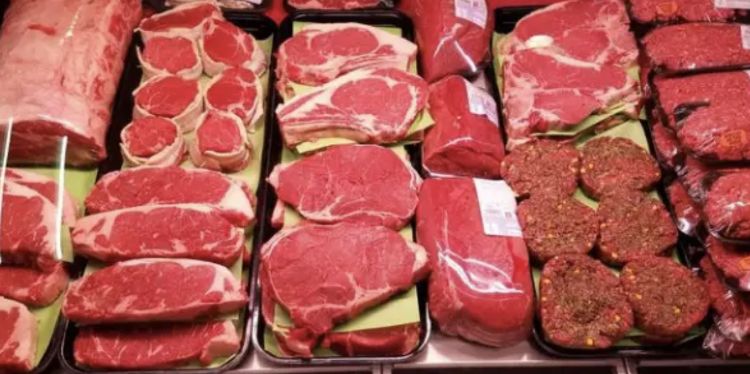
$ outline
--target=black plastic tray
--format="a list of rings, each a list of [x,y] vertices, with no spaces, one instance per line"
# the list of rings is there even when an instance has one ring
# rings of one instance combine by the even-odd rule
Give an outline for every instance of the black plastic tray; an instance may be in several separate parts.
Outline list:
[[[547,342],[544,336],[539,315],[535,313],[533,331],[534,343],[542,351],[555,357],[583,359],[589,358],[594,359],[600,359],[616,357],[637,357],[662,358],[694,355],[700,352],[700,337],[676,346],[615,347],[603,350],[585,350],[564,348]],[[517,22],[522,18],[541,7],[525,6],[521,7],[513,7],[499,8],[495,10],[495,32],[506,34],[512,32]],[[685,249],[692,243],[692,239],[684,235],[680,234],[675,250],[681,262],[687,266],[695,270],[698,259],[693,256],[687,256]],[[495,75],[494,63],[486,70],[493,89],[493,94],[497,99],[499,112],[502,113],[502,102],[500,98],[500,92]],[[660,198],[666,207],[670,207],[663,180],[656,187]],[[641,121],[648,140],[650,153],[654,155],[654,146],[652,141],[650,128],[647,123]],[[500,121],[504,124],[504,120],[501,115]],[[505,131],[504,125],[500,127]]]
[[[224,12],[225,16],[229,16],[231,14],[240,13],[238,14],[253,13],[263,13],[268,10],[273,0],[262,0],[261,4],[258,5],[253,8],[240,10],[238,9],[234,9],[224,8]],[[166,5],[166,0],[143,0],[151,7],[159,12],[172,8]]]
[[[376,7],[366,8],[350,10],[323,10],[303,9],[299,9],[289,4],[288,0],[283,0],[285,10],[289,13],[295,13],[299,12],[304,13],[347,13],[347,14],[358,13],[361,18],[362,16],[361,12],[366,12],[382,10],[387,9],[394,9],[399,1],[397,0],[381,0]],[[392,4],[388,4],[389,1]]]
[[[419,345],[413,352],[403,356],[393,357],[371,356],[316,358],[288,358],[275,356],[264,349],[263,338],[266,327],[260,308],[260,283],[258,279],[258,271],[261,257],[257,254],[253,259],[253,272],[252,283],[254,291],[251,292],[254,309],[252,341],[257,353],[264,359],[277,365],[296,366],[367,365],[390,364],[409,361],[425,348],[431,332],[431,325],[427,305],[426,282],[418,283],[418,292],[421,322],[421,333]],[[353,12],[308,12],[298,11],[293,13],[282,22],[278,39],[279,44],[293,35],[293,22],[312,22],[323,23],[346,22],[358,22],[371,25],[397,26],[403,30],[403,37],[413,41],[413,28],[410,20],[399,12],[386,10],[370,10]],[[269,125],[273,130],[266,133],[266,144],[263,162],[263,175],[267,176],[280,161],[281,154],[284,147],[274,111],[270,111],[272,119]],[[260,235],[266,242],[277,230],[271,226],[272,211],[277,200],[274,189],[266,184],[264,189],[265,194],[261,197],[263,209],[260,224]],[[411,161],[416,170],[421,171],[421,158],[418,145],[406,146]],[[281,95],[274,89],[271,95],[273,108],[282,102]],[[270,68],[275,71],[276,61],[275,57]]]
[[[107,135],[106,146],[108,153],[107,159],[101,163],[98,172],[98,178],[111,171],[119,170],[122,165],[122,158],[119,148],[119,140],[120,132],[132,119],[133,98],[132,93],[140,83],[142,74],[136,54],[136,49],[141,43],[140,37],[136,34],[128,51],[122,76],[114,104],[112,121]],[[244,311],[246,320],[245,328],[242,334],[242,344],[239,352],[223,366],[218,368],[205,368],[189,369],[181,368],[158,370],[133,370],[113,371],[120,373],[153,373],[184,372],[194,374],[214,374],[235,368],[239,365],[250,352],[251,331],[250,320],[252,311],[249,307]],[[258,14],[248,13],[225,13],[225,18],[259,39],[265,39],[272,36],[275,44],[277,29],[275,23],[267,17]],[[74,323],[66,322],[64,335],[58,357],[64,369],[69,372],[76,373],[103,373],[114,372],[110,370],[93,370],[76,365],[73,353],[73,343],[78,331],[77,327]],[[261,242],[261,234],[253,236],[252,251],[253,255],[257,250]],[[272,115],[266,115],[265,123],[266,133],[270,133]],[[265,193],[265,183],[260,183],[256,195],[262,197]],[[269,114],[273,107],[269,98],[266,103],[265,109]],[[84,269],[85,261],[81,258],[77,258],[76,264],[81,264],[80,269]],[[272,69],[268,71],[269,77],[269,87],[271,87],[273,73]],[[264,208],[260,202],[256,209],[259,214]],[[250,300],[254,296],[250,291]]]

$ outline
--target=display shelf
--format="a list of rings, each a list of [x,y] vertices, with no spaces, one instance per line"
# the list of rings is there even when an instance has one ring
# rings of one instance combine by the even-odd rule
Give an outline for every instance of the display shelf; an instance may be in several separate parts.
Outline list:
[[[254,352],[247,356],[247,358],[239,367],[228,372],[237,374],[276,373],[345,373],[380,374],[382,370],[381,365],[361,366],[332,366],[328,367],[320,366],[282,366],[276,365],[264,359]]]

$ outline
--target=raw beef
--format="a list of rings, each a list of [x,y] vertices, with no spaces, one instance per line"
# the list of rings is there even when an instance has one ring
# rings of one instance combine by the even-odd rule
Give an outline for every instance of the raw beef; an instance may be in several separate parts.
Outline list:
[[[293,83],[317,87],[351,71],[364,68],[399,68],[405,70],[416,58],[417,46],[401,37],[379,28],[357,23],[313,23],[304,27],[280,46],[277,55],[277,64],[276,73],[278,80],[277,89],[288,98],[294,96]]]
[[[141,167],[109,173],[100,178],[86,199],[85,204],[89,214],[93,214],[126,208],[152,204],[175,204],[190,203],[210,205],[218,209],[225,217],[236,225],[244,227],[249,226],[255,219],[254,212],[255,198],[247,185],[241,181],[214,171],[195,169],[187,169],[174,166],[170,167]]]
[[[148,78],[159,75],[176,75],[181,76],[187,79],[196,79],[200,77],[203,71],[203,67],[195,41],[185,37],[176,36],[172,37],[158,36],[145,40],[143,49],[137,49],[138,56],[143,72],[144,77]]]
[[[248,139],[246,130],[240,118],[231,113],[226,113],[212,110],[205,112],[198,120],[194,138],[190,145],[189,151],[191,160],[195,166],[208,169],[227,172],[237,172],[245,168],[251,160],[252,155],[250,151],[251,145]]]
[[[743,246],[723,242],[719,239],[713,236],[709,236],[707,240],[706,247],[708,253],[712,261],[721,271],[726,279],[731,282],[741,291],[746,292],[750,291],[750,261],[750,252]]]
[[[330,137],[339,137],[353,140],[362,143],[394,143],[405,139],[412,124],[419,114],[426,108],[428,96],[428,87],[425,81],[415,75],[393,68],[387,69],[364,69],[351,72],[280,105],[276,110],[282,135],[287,146],[292,147],[304,142]]]
[[[28,372],[34,367],[34,363],[37,347],[37,322],[32,313],[28,310],[26,306],[20,303],[0,297],[0,324],[3,328],[0,329],[0,370],[4,372],[8,371],[13,372]]]
[[[534,311],[534,292],[532,288],[527,250],[522,237],[492,236],[485,234],[476,187],[470,178],[451,178],[447,179],[429,179],[423,185],[417,210],[417,239],[428,251],[432,270],[429,287],[429,302],[431,315],[443,333],[491,346],[507,346],[523,340],[529,335]],[[491,192],[509,208],[506,217],[515,217],[515,201],[512,191],[508,187]]]
[[[321,337],[332,330],[335,324],[354,318],[364,311],[385,301],[397,293],[411,287],[429,273],[426,253],[422,247],[405,239],[396,232],[381,226],[366,227],[341,223],[334,225],[322,225],[308,224],[280,231],[264,245],[261,255],[260,279],[263,292],[269,292],[270,298],[288,311],[295,327],[275,330],[276,335],[295,355],[309,357]],[[268,326],[275,326],[271,315],[264,314]]]
[[[242,290],[240,282],[226,267],[202,261],[182,259],[145,259],[120,262],[87,275],[71,284],[63,302],[63,313],[69,320],[83,324],[171,321],[191,321],[197,318],[238,311],[246,305],[249,296]]]
[[[661,162],[663,166],[670,170],[674,169],[676,167],[678,158],[682,156],[682,152],[676,135],[673,130],[663,125],[659,119],[652,119],[651,132],[656,158]]]
[[[695,234],[695,230],[702,222],[700,207],[693,200],[689,195],[687,190],[680,181],[674,181],[667,189],[669,200],[672,206],[674,216],[678,229],[683,233],[691,236]]]
[[[353,9],[370,8],[378,6],[381,2],[381,0],[288,0],[287,3],[292,7],[299,9],[335,10],[346,10]]]
[[[711,185],[707,195],[704,207],[704,214],[709,227],[714,232],[733,239],[745,239],[750,240],[750,171],[744,170],[739,172],[731,173],[718,177]]]
[[[743,36],[743,30],[748,27],[737,24],[723,24],[691,23],[687,24],[667,26],[654,29],[642,41],[647,61],[651,68],[659,72],[681,72],[699,69],[736,67],[750,65],[750,48],[745,48],[748,43]]]
[[[721,331],[723,335],[730,337],[734,340],[740,341],[749,337],[750,331],[750,298],[747,294],[738,292],[727,285],[720,274],[718,269],[709,256],[704,256],[700,262],[700,266],[703,271],[706,285],[711,299],[712,308],[716,312],[715,321],[715,326]]]
[[[68,136],[67,162],[72,165],[92,165],[106,157],[105,138],[111,115],[111,107],[123,67],[123,60],[131,39],[132,31],[141,16],[141,0],[48,0],[44,1],[13,1],[6,12],[0,35],[0,128],[7,129],[12,124],[10,160],[19,163],[55,163],[59,157],[60,136]]]
[[[15,300],[31,306],[41,307],[46,306],[54,302],[66,287],[68,282],[68,275],[63,265],[60,262],[51,272],[47,273],[32,269],[23,267],[9,266],[4,265],[0,267],[0,296]]]
[[[152,166],[163,166],[178,165],[182,162],[185,152],[185,145],[180,127],[173,121],[165,118],[157,117],[146,117],[136,119],[125,127],[120,134],[121,149],[126,165],[131,166],[147,165]]]
[[[205,73],[211,76],[216,76],[229,67],[245,68],[252,71],[259,76],[265,72],[267,64],[267,59],[265,54],[254,37],[230,22],[218,19],[211,19],[203,26],[203,34],[200,40],[200,49]]]
[[[64,189],[60,190],[59,184],[54,180],[45,176],[36,173],[14,168],[7,168],[5,172],[6,181],[11,181],[34,190],[46,198],[51,202],[56,205],[58,200],[58,194],[62,192],[62,215],[63,223],[69,226],[73,225],[78,215],[78,205],[74,198]]]
[[[500,133],[496,104],[492,96],[475,87],[459,76],[450,76],[430,86],[429,108],[436,123],[427,133],[422,147],[423,167],[431,174],[441,174],[490,178],[500,178],[500,166],[505,154],[502,137]]]
[[[448,75],[455,74],[477,74],[481,69],[481,65],[490,58],[489,48],[494,24],[493,13],[488,11],[486,1],[438,0],[401,0],[399,7],[413,19],[416,35],[417,43],[420,47],[420,62],[422,75],[428,82],[434,82]]]
[[[234,264],[241,254],[244,247],[245,238],[243,229],[235,226],[223,217],[218,209],[205,205],[191,204],[181,205],[149,205],[90,215],[79,220],[71,233],[76,254],[108,263],[141,258],[189,258],[217,263],[227,266]]]
[[[254,125],[260,118],[264,114],[263,109],[263,88],[261,83],[257,76],[251,71],[246,69],[230,68],[211,80],[206,89],[205,100],[205,107],[209,110],[215,110],[232,113],[239,117],[248,129],[254,130]]]
[[[178,324],[153,325],[133,327],[85,327],[80,330],[74,341],[73,353],[77,364],[95,369],[124,370],[163,369],[180,367],[197,360],[204,366],[209,365],[214,358],[228,357],[238,352],[241,340],[232,321],[228,320],[220,321],[213,321]]]
[[[203,97],[198,80],[191,80],[176,76],[156,76],[144,82],[133,93],[135,103],[133,117],[136,119],[151,116],[163,117],[171,119],[179,125],[183,132],[188,132],[193,130],[197,124],[197,120],[203,111]]]
[[[214,1],[208,0],[206,1],[197,1],[179,6],[166,12],[158,13],[142,20],[139,25],[138,30],[145,39],[149,39],[155,36],[184,36],[196,41],[200,38],[203,30],[203,24],[209,19],[222,19],[222,15],[221,10]]]
[[[267,180],[274,188],[280,202],[291,205],[305,218],[313,222],[324,223],[345,222],[368,225],[381,225],[397,230],[406,225],[410,220],[416,207],[421,178],[408,162],[391,150],[377,145],[340,145],[289,164],[276,166]]]
[[[241,10],[253,9],[262,3],[262,0],[216,0],[223,8]],[[167,0],[166,4],[170,6],[175,6],[195,2],[201,0]]]
[[[630,11],[634,20],[640,23],[656,23],[682,21],[687,22],[718,22],[727,21],[735,17],[736,11],[732,9],[722,8],[715,7],[716,0],[629,0],[630,6]]]
[[[502,92],[509,142],[512,146],[527,140],[532,133],[570,129],[592,114],[603,112],[613,107],[624,106],[624,113],[637,119],[641,98],[637,82],[627,71],[635,68],[638,51],[634,38],[629,29],[629,21],[623,4],[618,0],[573,0],[555,4],[534,12],[523,18],[508,37],[502,40],[499,48],[503,64],[502,72],[503,82]]]
[[[57,233],[64,229],[59,219],[55,205],[37,191],[6,179],[2,199],[2,218],[0,224],[0,258],[4,264],[11,264],[29,266],[45,271],[52,271],[58,263],[57,258],[61,256],[59,252],[62,238]]]

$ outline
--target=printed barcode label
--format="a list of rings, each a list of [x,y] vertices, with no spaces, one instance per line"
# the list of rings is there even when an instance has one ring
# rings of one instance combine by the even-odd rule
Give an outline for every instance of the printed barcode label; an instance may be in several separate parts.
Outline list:
[[[470,112],[477,115],[483,115],[497,126],[499,125],[497,106],[493,97],[483,90],[473,86],[470,82],[466,81],[465,82],[467,93],[467,97]]]
[[[479,179],[473,179],[477,195],[484,232],[486,235],[497,236],[522,237],[522,231],[516,215],[516,203],[514,195],[510,187],[503,181]]]
[[[716,8],[742,9],[750,9],[750,0],[714,0],[714,4]]]
[[[744,49],[749,50],[750,48],[750,26],[745,25],[741,25],[743,26],[740,26],[741,33],[741,37],[742,45]]]
[[[488,14],[487,6],[485,0],[455,0],[455,12],[456,16],[474,23],[483,28],[486,26]]]

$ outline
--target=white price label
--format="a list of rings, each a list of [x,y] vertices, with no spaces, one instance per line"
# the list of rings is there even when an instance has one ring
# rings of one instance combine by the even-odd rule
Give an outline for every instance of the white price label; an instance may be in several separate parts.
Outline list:
[[[740,9],[750,9],[750,0],[714,0],[714,4],[716,8]]]
[[[522,237],[522,231],[516,215],[516,203],[514,195],[511,189],[506,182],[502,181],[479,179],[473,179],[477,195],[485,235],[497,236]]]
[[[488,11],[485,0],[455,0],[455,15],[460,18],[467,20],[483,28],[487,25]]]
[[[742,45],[744,49],[749,50],[750,50],[750,26],[745,25],[741,25],[740,28]]]
[[[483,115],[497,126],[499,125],[497,105],[493,97],[483,90],[473,86],[469,81],[464,81],[466,85],[467,97],[470,112],[477,115]]]

